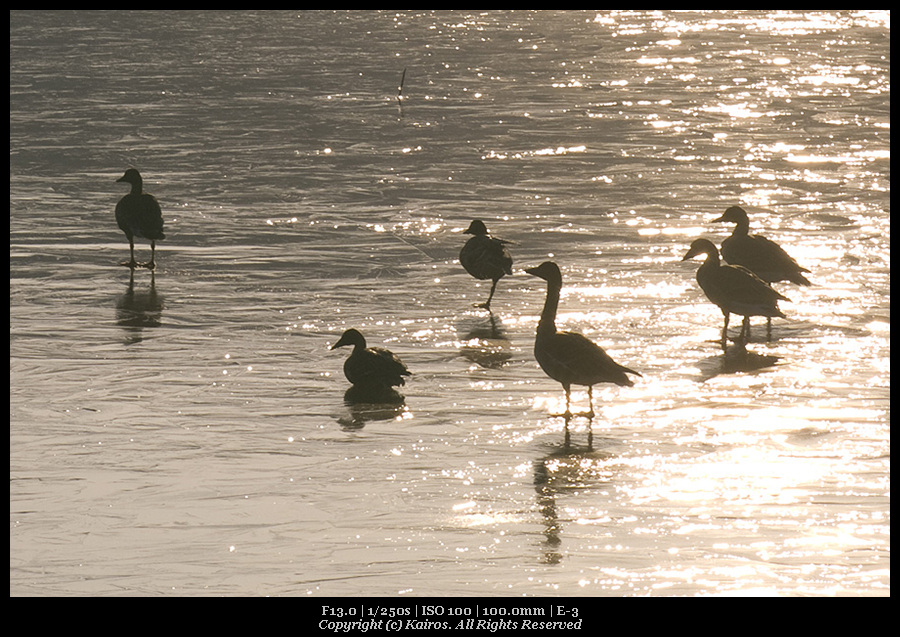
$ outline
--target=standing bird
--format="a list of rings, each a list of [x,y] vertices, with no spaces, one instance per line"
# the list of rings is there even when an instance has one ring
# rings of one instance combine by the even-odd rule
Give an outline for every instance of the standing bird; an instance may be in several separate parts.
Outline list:
[[[129,240],[131,257],[130,262],[122,263],[133,269],[140,266],[155,270],[155,241],[164,239],[162,213],[157,200],[152,195],[142,192],[142,177],[136,169],[130,168],[117,181],[131,184],[131,192],[120,200],[116,207],[115,213],[117,224]],[[134,237],[142,237],[151,241],[151,261],[145,264],[138,264],[134,257]]]
[[[504,275],[511,275],[513,260],[506,246],[509,242],[489,235],[485,225],[481,220],[473,220],[463,233],[473,235],[462,247],[459,257],[461,263],[467,272],[477,279],[484,280],[489,279],[493,282],[487,302],[477,306],[490,310],[490,304],[498,282]]]
[[[394,354],[385,348],[375,347],[367,347],[365,337],[357,330],[352,328],[345,331],[341,337],[331,348],[333,350],[339,347],[352,345],[354,349],[345,362],[343,368],[346,377],[352,385],[373,389],[383,389],[388,390],[393,386],[400,386],[405,384],[404,376],[412,375],[406,365]]]
[[[727,329],[731,313],[744,316],[740,338],[742,342],[750,336],[750,316],[761,316],[786,318],[776,305],[779,300],[790,301],[745,267],[720,263],[719,253],[715,245],[709,240],[700,238],[693,241],[689,250],[681,261],[687,261],[700,254],[707,254],[706,259],[697,270],[696,278],[701,288],[710,301],[720,308],[724,316],[724,324],[722,332],[722,345],[724,349],[727,339]]]
[[[747,214],[740,206],[731,206],[713,222],[735,223],[736,225],[731,236],[722,242],[721,256],[730,264],[743,266],[768,283],[787,281],[804,286],[810,286],[811,282],[801,273],[810,272],[801,266],[776,243],[760,235],[749,235],[749,219]]]
[[[641,377],[640,373],[618,364],[600,347],[584,336],[573,332],[557,332],[555,322],[562,284],[561,272],[556,263],[548,261],[524,271],[547,281],[548,286],[546,299],[537,329],[534,348],[534,355],[541,368],[548,376],[562,384],[566,397],[566,417],[570,417],[570,389],[572,384],[587,386],[590,406],[587,416],[593,417],[592,394],[592,385],[603,382],[610,382],[620,386],[632,386],[633,382],[627,377],[627,372]]]

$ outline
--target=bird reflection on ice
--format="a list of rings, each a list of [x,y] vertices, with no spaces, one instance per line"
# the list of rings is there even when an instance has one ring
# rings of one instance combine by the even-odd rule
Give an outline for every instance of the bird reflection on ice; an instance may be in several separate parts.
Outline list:
[[[367,422],[391,420],[410,416],[404,396],[391,387],[377,386],[353,385],[344,393],[344,403],[349,409],[349,414],[338,418],[338,422],[343,430],[347,431],[363,428]]]
[[[745,343],[737,342],[720,355],[697,362],[697,366],[702,372],[702,382],[723,374],[750,373],[776,366],[781,358],[773,355],[759,354],[747,349]]]
[[[578,523],[575,519],[568,520],[560,514],[559,498],[582,489],[595,489],[599,486],[611,483],[612,473],[607,462],[615,456],[607,451],[594,451],[592,436],[589,432],[588,446],[580,448],[571,444],[567,419],[563,446],[550,452],[545,456],[533,462],[533,482],[536,494],[538,509],[543,527],[543,552],[541,561],[546,564],[558,564],[564,558],[561,550],[564,522]],[[604,516],[600,516],[601,522]]]
[[[510,341],[506,335],[506,331],[502,323],[492,312],[485,318],[479,318],[478,322],[459,326],[460,338],[460,354],[478,366],[489,369],[498,369],[503,367],[513,358],[513,354]]]
[[[116,320],[118,325],[125,329],[127,336],[125,344],[134,344],[143,341],[143,328],[160,327],[163,307],[163,296],[157,293],[155,282],[155,273],[151,272],[151,280],[149,289],[135,291],[134,276],[134,270],[132,270],[127,289],[116,301]]]

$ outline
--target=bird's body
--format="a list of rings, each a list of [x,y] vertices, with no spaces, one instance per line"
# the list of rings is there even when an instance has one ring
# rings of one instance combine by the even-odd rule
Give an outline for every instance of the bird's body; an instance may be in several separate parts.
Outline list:
[[[503,276],[512,274],[512,258],[506,246],[509,242],[489,235],[484,223],[479,220],[473,220],[464,233],[474,235],[463,245],[459,256],[460,262],[468,273],[479,280],[492,280],[492,285],[487,302],[479,306],[490,310],[490,304],[498,282]]]
[[[790,300],[778,292],[748,269],[738,265],[721,264],[718,251],[712,242],[706,239],[696,239],[683,259],[683,262],[701,254],[707,254],[706,258],[697,271],[696,277],[699,285],[709,300],[720,308],[724,316],[724,324],[721,341],[725,344],[730,314],[736,314],[744,317],[741,338],[749,338],[749,317],[754,316],[777,317],[786,318],[777,306],[778,300]]]
[[[750,235],[749,230],[749,219],[747,213],[739,206],[731,206],[718,218],[713,222],[735,223],[736,225],[731,236],[723,241],[721,251],[722,258],[729,264],[743,266],[768,283],[787,281],[807,287],[812,283],[803,275],[810,271],[802,267],[776,243],[760,235]]]
[[[588,415],[593,415],[592,388],[595,384],[607,382],[622,386],[633,386],[628,374],[640,375],[640,373],[616,363],[602,348],[583,335],[573,332],[557,331],[555,323],[562,283],[561,273],[557,265],[549,261],[525,271],[544,280],[548,283],[547,295],[535,337],[534,354],[541,369],[551,378],[561,383],[566,393],[566,416],[570,415],[570,395],[571,385],[587,386],[590,404]]]
[[[119,227],[125,234],[129,242],[131,258],[129,262],[123,263],[133,269],[142,265],[150,269],[155,269],[155,241],[164,239],[162,213],[157,200],[152,195],[143,192],[142,179],[138,171],[132,168],[127,170],[123,176],[116,181],[131,184],[131,191],[118,202],[115,212],[116,220]],[[151,241],[151,261],[145,264],[138,264],[134,257],[134,237],[144,238]]]
[[[365,339],[357,329],[348,329],[330,349],[351,345],[354,349],[346,360],[343,367],[344,373],[348,381],[355,386],[377,387],[388,388],[405,384],[404,376],[410,376],[411,373],[403,362],[394,354],[385,348],[375,347],[367,347]]]

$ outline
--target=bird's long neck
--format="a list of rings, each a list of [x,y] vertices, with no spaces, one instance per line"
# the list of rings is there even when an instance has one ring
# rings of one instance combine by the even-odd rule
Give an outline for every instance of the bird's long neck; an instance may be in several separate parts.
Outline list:
[[[139,180],[131,183],[131,189],[130,194],[135,195],[142,195],[142,181]]]
[[[704,271],[717,268],[720,266],[720,260],[719,255],[717,251],[706,252],[707,255],[704,261],[698,269],[698,274],[702,268],[703,272]]]
[[[749,219],[741,219],[737,221],[732,234],[735,236],[747,236],[749,233]]]
[[[555,320],[558,308],[561,287],[560,286],[548,281],[547,294],[538,327],[538,331],[543,332],[556,333]]]

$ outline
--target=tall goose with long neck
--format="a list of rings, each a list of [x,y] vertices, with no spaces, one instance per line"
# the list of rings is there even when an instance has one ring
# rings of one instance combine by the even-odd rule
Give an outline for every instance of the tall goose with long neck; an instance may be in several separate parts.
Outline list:
[[[130,261],[122,264],[129,267],[133,270],[137,267],[145,267],[152,270],[156,268],[155,259],[155,244],[157,240],[165,239],[161,209],[156,199],[152,195],[143,192],[143,184],[141,174],[135,169],[130,167],[118,181],[131,184],[131,191],[118,202],[115,211],[115,215],[118,226],[125,233],[130,245]],[[134,240],[135,236],[151,240],[151,259],[148,263],[142,264],[137,263],[134,256]]]
[[[539,365],[548,376],[562,384],[566,397],[566,417],[571,416],[570,405],[570,392],[572,384],[587,386],[590,406],[587,416],[593,416],[592,386],[596,384],[607,382],[622,386],[632,386],[633,382],[626,374],[642,375],[640,373],[617,363],[598,345],[579,333],[557,330],[555,323],[562,285],[562,276],[558,265],[550,260],[536,267],[524,270],[528,273],[543,279],[547,282],[547,294],[536,333],[534,355]]]
[[[696,276],[698,283],[709,300],[720,308],[724,316],[724,322],[721,339],[723,348],[727,341],[727,330],[731,312],[744,317],[739,339],[743,341],[750,338],[750,316],[778,317],[786,318],[777,305],[779,300],[790,300],[778,292],[748,269],[738,265],[721,264],[717,247],[707,239],[700,238],[693,241],[688,252],[681,261],[686,261],[705,253],[706,258],[697,271]]]

